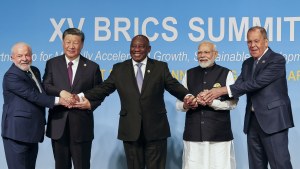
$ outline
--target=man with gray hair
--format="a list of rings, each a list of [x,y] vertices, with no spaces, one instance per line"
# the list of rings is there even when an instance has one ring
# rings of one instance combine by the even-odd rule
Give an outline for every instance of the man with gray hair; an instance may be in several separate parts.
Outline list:
[[[233,73],[228,69],[219,65],[215,64],[215,60],[218,54],[216,47],[213,43],[204,40],[198,47],[198,56],[199,66],[189,69],[183,79],[182,84],[194,95],[198,95],[197,101],[199,105],[197,108],[193,108],[178,100],[177,99],[176,106],[177,110],[186,112],[185,128],[183,136],[184,141],[183,142],[184,146],[183,155],[183,169],[236,169],[234,150],[233,147],[233,136],[231,128],[230,110],[235,108],[238,100],[231,99],[226,95],[221,96],[211,102],[205,102],[202,98],[209,89],[222,87],[234,83]]]
[[[11,56],[13,63],[4,76],[3,81],[3,94],[4,100],[1,128],[4,147],[7,164],[9,169],[34,169],[38,152],[38,142],[43,142],[46,121],[45,116],[45,107],[53,108],[57,104],[67,103],[62,99],[57,98],[59,97],[48,96],[43,89],[41,83],[40,72],[37,67],[32,66],[32,50],[30,46],[22,41],[13,45],[11,52]]]
[[[247,33],[247,45],[251,57],[245,60],[242,65],[241,72],[234,85],[227,85],[224,87],[209,90],[203,98],[208,102],[225,94],[227,94],[234,99],[246,94],[247,98],[246,110],[244,122],[244,133],[247,134],[248,157],[249,163],[249,169],[266,169],[269,164],[272,169],[292,169],[291,159],[288,147],[288,138],[289,128],[294,127],[294,124],[290,99],[288,93],[288,88],[286,76],[286,59],[280,54],[275,52],[270,48],[266,30],[260,26],[254,26],[249,29]]]

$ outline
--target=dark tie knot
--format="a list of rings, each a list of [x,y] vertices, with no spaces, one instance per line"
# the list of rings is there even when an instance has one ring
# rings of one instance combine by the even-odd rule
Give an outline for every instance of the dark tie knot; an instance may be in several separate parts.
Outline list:
[[[26,75],[30,77],[31,79],[32,77],[32,73],[30,71],[26,71]]]
[[[71,60],[68,64],[68,66],[72,67],[73,63]]]

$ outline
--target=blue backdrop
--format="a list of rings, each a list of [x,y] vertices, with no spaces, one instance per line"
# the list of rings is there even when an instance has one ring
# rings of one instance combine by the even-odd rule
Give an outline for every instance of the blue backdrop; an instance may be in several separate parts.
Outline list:
[[[54,0],[50,1],[40,1],[34,0],[30,2],[11,0],[1,2],[0,31],[0,76],[1,82],[4,74],[11,64],[10,55],[10,49],[13,44],[19,41],[25,41],[33,47],[33,64],[39,68],[43,75],[46,61],[62,53],[61,35],[64,30],[70,27],[76,27],[85,31],[86,39],[82,54],[86,57],[98,63],[101,69],[104,79],[108,76],[113,64],[130,58],[129,51],[130,39],[137,34],[145,34],[150,38],[152,47],[150,57],[167,62],[174,77],[181,81],[186,70],[197,65],[196,54],[198,44],[203,40],[209,40],[215,43],[219,52],[217,63],[233,70],[235,77],[239,75],[242,63],[249,55],[245,40],[248,28],[254,25],[263,25],[269,33],[270,47],[275,51],[283,54],[287,61],[287,79],[294,117],[296,127],[289,131],[290,140],[289,144],[293,168],[300,168],[300,159],[299,142],[300,138],[299,119],[299,89],[300,69],[299,65],[300,55],[299,49],[300,43],[300,27],[299,2],[295,0],[289,1],[265,1],[257,0],[247,1],[241,0],[223,1],[219,0],[202,2],[194,0],[188,1],[164,0],[141,1],[135,0],[130,1],[110,0],[98,1],[94,0],[86,1],[79,0],[65,1]],[[122,142],[116,139],[120,106],[117,93],[112,93],[94,113],[95,117],[95,137],[92,148],[91,169],[115,169],[126,168],[126,162]],[[168,140],[168,156],[167,169],[181,169],[182,141],[182,136],[184,125],[185,113],[176,111],[175,106],[176,99],[166,92],[165,98],[172,135]],[[246,136],[242,133],[246,97],[242,96],[236,109],[232,111],[232,123],[237,164],[237,169],[248,169],[246,141]],[[54,169],[54,162],[50,139],[46,138],[40,145],[36,169]],[[0,168],[7,169],[4,152],[2,143],[0,146]],[[3,97],[0,97],[0,104],[3,104]]]

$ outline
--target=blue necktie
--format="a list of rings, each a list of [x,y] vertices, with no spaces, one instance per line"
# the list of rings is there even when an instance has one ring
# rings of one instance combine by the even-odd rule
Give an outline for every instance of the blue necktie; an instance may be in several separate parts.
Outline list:
[[[143,64],[144,63],[137,63],[136,66],[138,67],[137,70],[136,78],[139,90],[141,92],[143,81],[143,77],[141,67]]]

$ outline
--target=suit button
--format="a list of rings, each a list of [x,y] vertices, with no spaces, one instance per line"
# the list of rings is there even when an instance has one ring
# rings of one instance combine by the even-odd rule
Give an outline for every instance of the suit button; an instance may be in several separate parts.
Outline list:
[[[201,124],[204,124],[204,121],[201,121]]]

